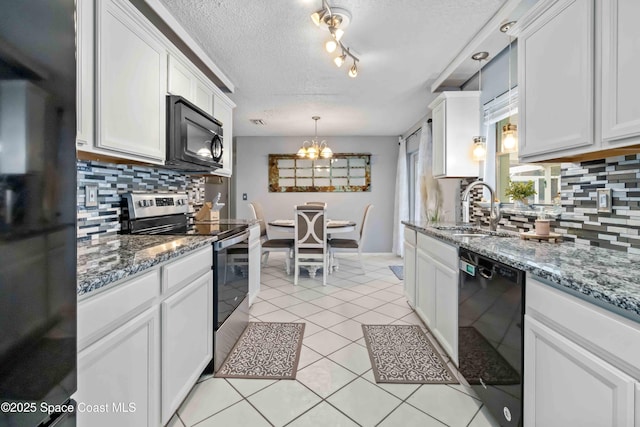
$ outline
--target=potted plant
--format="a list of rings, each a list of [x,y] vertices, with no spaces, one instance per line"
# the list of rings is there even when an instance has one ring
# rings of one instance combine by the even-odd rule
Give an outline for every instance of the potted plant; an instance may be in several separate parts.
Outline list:
[[[528,198],[538,193],[534,190],[534,182],[530,180],[526,182],[522,181],[511,181],[510,179],[508,186],[505,191],[505,195],[509,197],[514,200],[514,207],[523,207],[528,204]]]

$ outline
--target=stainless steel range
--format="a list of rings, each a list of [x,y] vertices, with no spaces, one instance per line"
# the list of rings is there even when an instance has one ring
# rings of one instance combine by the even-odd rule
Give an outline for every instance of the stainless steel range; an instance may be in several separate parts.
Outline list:
[[[189,208],[187,195],[182,193],[128,193],[123,196],[122,204],[121,233],[145,235],[167,235],[214,236],[212,265],[214,288],[214,341],[214,359],[204,372],[211,373],[218,370],[249,322],[247,261],[248,257],[248,226],[245,221],[227,220],[200,222],[191,222],[188,216]]]

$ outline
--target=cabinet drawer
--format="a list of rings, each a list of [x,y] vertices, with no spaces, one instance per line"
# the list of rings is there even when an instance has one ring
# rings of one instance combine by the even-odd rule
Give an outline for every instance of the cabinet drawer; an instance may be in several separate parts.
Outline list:
[[[211,270],[213,259],[212,244],[192,254],[183,257],[162,267],[162,286],[163,294],[167,292],[189,282],[207,272]]]
[[[405,242],[415,246],[416,244],[416,231],[413,229],[409,228],[405,225],[404,234]]]
[[[82,349],[99,337],[103,336],[147,307],[159,295],[160,287],[159,269],[155,269],[136,278],[132,279],[78,303],[78,350]]]
[[[640,378],[640,360],[638,356],[640,352],[640,324],[637,323],[536,280],[535,276],[528,276],[526,286],[526,314],[561,331],[567,336],[599,356],[625,371],[630,372],[635,377]]]
[[[445,265],[455,270],[458,268],[458,253],[456,247],[443,242],[435,238],[419,233],[417,236],[417,244],[418,248],[429,254],[431,256]]]

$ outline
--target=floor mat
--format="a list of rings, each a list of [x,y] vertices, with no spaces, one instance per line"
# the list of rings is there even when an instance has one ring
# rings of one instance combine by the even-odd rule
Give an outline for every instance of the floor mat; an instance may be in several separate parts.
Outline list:
[[[278,379],[295,379],[302,345],[305,323],[251,322],[244,332],[215,376],[225,378]]]
[[[403,280],[404,280],[404,276],[403,265],[390,265],[389,267],[398,279]]]
[[[363,331],[375,378],[377,383],[432,384],[457,384],[458,381],[419,326],[412,325],[362,325]]]
[[[487,340],[474,327],[459,327],[459,340],[466,344],[459,347],[459,371],[471,385],[481,384],[480,377],[486,385],[508,385],[519,384],[522,380],[518,373],[497,350],[495,350]]]

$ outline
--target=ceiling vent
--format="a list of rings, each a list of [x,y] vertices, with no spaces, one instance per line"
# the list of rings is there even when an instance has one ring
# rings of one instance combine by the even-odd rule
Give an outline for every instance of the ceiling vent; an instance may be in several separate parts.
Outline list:
[[[267,124],[261,119],[249,119],[249,121],[255,125],[263,126]]]

